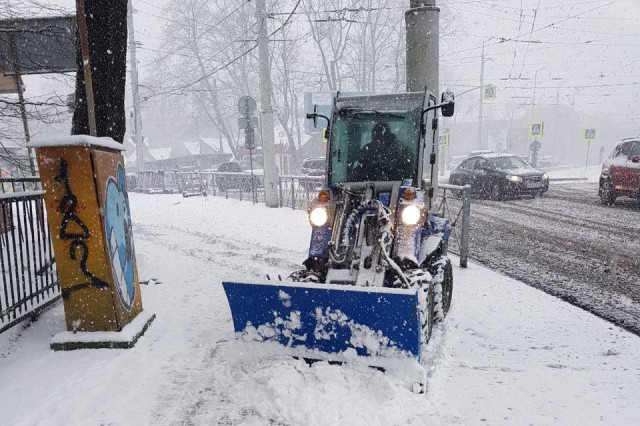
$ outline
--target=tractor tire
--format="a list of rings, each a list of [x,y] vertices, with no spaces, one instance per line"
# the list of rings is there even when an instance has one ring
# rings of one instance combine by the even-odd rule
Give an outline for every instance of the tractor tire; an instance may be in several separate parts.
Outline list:
[[[423,291],[419,295],[421,317],[422,337],[422,344],[427,344],[431,338],[434,321],[435,296],[431,276],[426,269],[411,269],[404,272],[409,281],[409,288],[419,288]],[[401,288],[406,286],[402,279],[397,277],[395,281],[395,286]]]
[[[319,276],[316,272],[307,270],[300,270],[292,272],[289,276],[289,280],[296,282],[305,282],[320,283],[321,281]]]
[[[435,301],[434,308],[434,319],[436,323],[444,320],[451,306],[453,286],[453,273],[451,263],[447,257],[443,256],[434,265],[432,272],[433,277],[434,297]]]

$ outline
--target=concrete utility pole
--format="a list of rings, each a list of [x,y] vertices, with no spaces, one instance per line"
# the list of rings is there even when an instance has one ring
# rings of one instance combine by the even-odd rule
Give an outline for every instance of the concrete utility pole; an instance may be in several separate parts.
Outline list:
[[[138,75],[136,55],[136,50],[133,21],[133,9],[132,0],[128,0],[128,13],[127,17],[130,60],[130,68],[132,89],[133,107],[135,130],[134,140],[136,148],[136,165],[137,171],[144,171],[144,139],[142,133],[142,126],[140,102],[138,86]]]
[[[439,91],[439,14],[440,10],[436,5],[436,0],[410,0],[410,9],[405,12],[406,30],[406,92],[424,91],[425,87],[436,96],[437,102]],[[437,193],[438,175],[438,160],[433,164],[432,183],[434,193]],[[433,145],[427,148],[429,152],[438,152],[437,146],[438,142],[437,137],[432,141]],[[427,131],[432,130],[428,122]]]
[[[485,62],[484,51],[485,43],[484,40],[482,45],[481,62],[480,83],[479,106],[478,128],[477,149],[484,149],[483,138],[482,139],[483,129],[483,116],[484,78],[484,66]]]
[[[437,95],[439,88],[439,14],[440,10],[436,5],[435,0],[410,0],[410,10],[405,12],[406,30],[406,83],[408,92],[423,91],[426,85],[427,89]]]
[[[535,98],[537,82],[537,74],[539,70],[536,70],[535,74],[534,75],[533,92],[532,97],[531,119],[531,122],[535,121],[534,120],[535,102]]]
[[[265,204],[269,207],[279,207],[278,192],[278,172],[276,167],[275,154],[273,113],[271,101],[271,77],[268,47],[267,18],[265,0],[256,0],[256,19],[259,30],[258,35],[259,72],[260,88],[260,118],[262,142],[262,147],[264,162],[264,172]]]

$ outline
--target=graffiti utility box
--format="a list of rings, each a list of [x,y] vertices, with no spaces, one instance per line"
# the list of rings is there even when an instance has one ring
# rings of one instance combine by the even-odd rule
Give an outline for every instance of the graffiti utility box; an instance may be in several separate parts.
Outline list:
[[[71,136],[63,139],[38,141],[31,145],[36,148],[36,155],[45,196],[47,218],[52,236],[57,268],[64,305],[67,329],[71,331],[120,331],[142,311],[142,307],[131,227],[131,218],[126,183],[122,145],[109,138],[97,138],[86,136]]]

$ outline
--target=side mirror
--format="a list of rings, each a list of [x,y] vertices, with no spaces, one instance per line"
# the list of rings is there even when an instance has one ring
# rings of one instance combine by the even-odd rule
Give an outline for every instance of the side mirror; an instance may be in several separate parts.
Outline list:
[[[444,117],[449,117],[453,116],[455,107],[455,96],[453,92],[448,89],[442,93],[441,98],[441,112]]]
[[[312,113],[307,113],[306,116],[307,119],[311,119],[313,120],[314,128],[317,128],[317,121],[318,117],[321,118],[325,119],[327,122],[327,128],[330,128],[331,124],[331,120],[325,115],[317,112],[318,108],[317,105],[314,105],[314,112]]]
[[[307,119],[313,119],[314,128],[318,127],[317,126],[317,116],[318,118],[317,112],[317,108],[318,110],[317,104],[315,104],[314,107],[313,113],[307,113],[306,116]]]

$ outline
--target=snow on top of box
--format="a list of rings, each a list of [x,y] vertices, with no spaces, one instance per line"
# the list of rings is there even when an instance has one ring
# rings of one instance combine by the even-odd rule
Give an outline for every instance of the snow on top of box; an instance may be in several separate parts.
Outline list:
[[[108,137],[96,137],[85,135],[69,135],[71,136],[57,137],[50,137],[36,138],[28,144],[28,147],[33,148],[55,147],[74,146],[88,146],[106,148],[121,151],[125,149],[123,144],[119,143]]]

